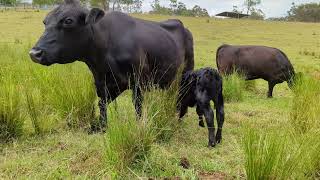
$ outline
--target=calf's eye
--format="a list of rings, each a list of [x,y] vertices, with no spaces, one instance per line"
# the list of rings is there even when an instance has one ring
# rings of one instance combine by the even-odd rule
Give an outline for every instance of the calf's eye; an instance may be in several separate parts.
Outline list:
[[[64,20],[64,24],[69,25],[73,23],[73,20],[71,18],[67,18]]]

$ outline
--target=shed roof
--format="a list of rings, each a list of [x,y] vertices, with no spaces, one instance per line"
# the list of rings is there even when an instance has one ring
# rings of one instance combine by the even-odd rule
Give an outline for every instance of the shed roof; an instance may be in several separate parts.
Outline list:
[[[248,14],[244,14],[235,12],[221,12],[223,13],[216,14],[216,16],[220,16],[234,18],[241,18],[249,16]]]

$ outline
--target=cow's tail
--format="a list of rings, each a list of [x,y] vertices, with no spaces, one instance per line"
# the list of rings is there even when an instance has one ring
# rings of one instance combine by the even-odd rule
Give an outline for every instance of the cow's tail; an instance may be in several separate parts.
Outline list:
[[[283,55],[286,60],[288,64],[287,71],[288,69],[288,74],[286,78],[286,80],[288,84],[289,88],[291,88],[292,89],[295,83],[296,79],[296,75],[293,67],[289,59],[285,53],[283,51],[279,50],[282,55]]]
[[[224,44],[219,47],[218,48],[216,52],[216,64],[219,71],[221,71],[220,68],[221,68],[219,62],[219,54],[220,50],[224,48],[225,47],[230,46],[226,44]]]
[[[185,58],[184,71],[182,72],[186,72],[194,69],[194,50],[193,43],[194,45],[192,33],[186,28],[184,28],[185,51]]]

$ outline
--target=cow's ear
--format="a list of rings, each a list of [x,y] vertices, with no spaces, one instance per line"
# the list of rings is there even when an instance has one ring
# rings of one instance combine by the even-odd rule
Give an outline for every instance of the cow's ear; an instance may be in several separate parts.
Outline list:
[[[86,18],[85,23],[88,24],[93,24],[99,21],[104,15],[105,14],[104,11],[98,8],[93,8],[93,10],[92,8]]]

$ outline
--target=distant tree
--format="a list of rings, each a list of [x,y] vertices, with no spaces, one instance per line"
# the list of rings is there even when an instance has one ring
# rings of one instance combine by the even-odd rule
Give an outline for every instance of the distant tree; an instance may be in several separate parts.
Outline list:
[[[310,3],[298,5],[298,6],[293,3],[291,8],[288,12],[288,16],[287,17],[289,21],[294,21],[311,22],[320,22],[320,3]]]
[[[209,15],[208,11],[204,8],[199,7],[201,6],[195,5],[192,9],[188,9],[184,3],[176,0],[170,0],[170,8],[165,7],[160,5],[160,0],[154,0],[151,5],[152,9],[153,10],[149,12],[151,13],[160,14],[170,15],[175,14],[173,15],[187,16],[206,17],[210,16]]]
[[[170,7],[173,13],[174,12],[177,10],[178,5],[178,1],[176,0],[170,0]]]
[[[18,0],[0,0],[0,5],[11,6],[16,4],[17,2],[18,4]]]
[[[209,17],[209,14],[206,9],[199,7],[201,6],[196,5],[192,8],[193,16],[200,17]]]
[[[234,4],[232,12],[238,13],[242,13],[238,10],[238,6],[235,6]]]
[[[155,0],[151,3],[152,11],[151,9],[150,13],[155,14],[159,14],[170,15],[172,14],[172,10],[171,9],[160,5],[160,0]]]
[[[250,16],[247,18],[251,19],[260,20],[264,20],[265,16],[264,12],[260,9],[258,9],[252,8],[250,11]]]
[[[244,3],[245,6],[247,11],[247,14],[249,14],[249,12],[252,12],[250,11],[258,5],[261,4],[261,0],[245,0]]]

